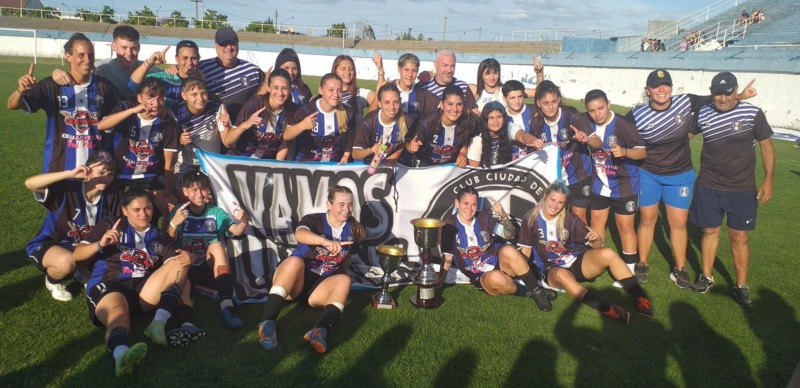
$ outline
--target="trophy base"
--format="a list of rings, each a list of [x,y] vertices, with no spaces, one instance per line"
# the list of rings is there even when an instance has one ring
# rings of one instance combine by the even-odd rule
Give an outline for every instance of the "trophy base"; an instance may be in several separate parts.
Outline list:
[[[393,300],[385,301],[381,302],[376,296],[372,296],[372,307],[375,309],[396,309],[397,307],[396,302]]]
[[[416,293],[410,297],[409,300],[411,304],[418,308],[423,308],[430,309],[439,307],[443,303],[444,299],[441,295],[437,295],[430,299],[419,299]]]

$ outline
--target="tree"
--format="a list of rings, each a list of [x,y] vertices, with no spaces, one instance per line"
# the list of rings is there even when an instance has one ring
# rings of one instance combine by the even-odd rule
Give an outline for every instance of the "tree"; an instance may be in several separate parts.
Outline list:
[[[231,24],[227,23],[228,18],[227,15],[222,14],[212,9],[206,9],[203,19],[199,21],[193,18],[194,23],[196,28],[201,29],[210,29],[217,30],[223,28],[229,28]]]
[[[106,4],[99,13],[91,11],[90,9],[82,9],[80,8],[76,10],[76,16],[80,17],[83,21],[94,22],[100,22],[114,24],[117,22],[112,18],[115,12],[116,11]]]
[[[325,36],[330,37],[336,37],[341,38],[347,35],[347,27],[345,23],[334,23],[329,30],[328,28]]]
[[[276,33],[276,29],[272,19],[268,17],[264,22],[252,22],[247,25],[244,31],[250,32],[269,33]]]
[[[169,18],[168,22],[161,25],[170,27],[174,27],[185,28],[189,27],[189,20],[182,15],[180,11],[173,11]]]
[[[395,39],[398,40],[406,40],[417,41],[421,41],[425,40],[424,36],[421,32],[416,38],[411,32],[411,28],[409,28],[407,32],[401,34]]]
[[[137,11],[134,13],[128,12],[128,18],[123,23],[130,24],[150,26],[154,26],[157,25],[157,17],[153,11],[146,6],[144,6],[143,10]]]

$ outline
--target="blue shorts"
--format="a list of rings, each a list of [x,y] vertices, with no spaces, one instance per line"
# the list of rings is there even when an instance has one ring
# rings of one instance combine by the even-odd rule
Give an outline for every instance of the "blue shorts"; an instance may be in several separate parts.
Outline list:
[[[656,205],[661,201],[672,207],[680,209],[689,209],[691,203],[692,191],[696,177],[695,172],[691,170],[675,175],[660,175],[652,173],[640,167],[641,195],[639,201],[639,206],[644,207]]]
[[[715,228],[721,226],[723,217],[727,214],[727,226],[731,229],[743,231],[755,230],[758,205],[756,190],[738,191],[723,191],[696,185],[689,216],[689,222],[701,228]]]

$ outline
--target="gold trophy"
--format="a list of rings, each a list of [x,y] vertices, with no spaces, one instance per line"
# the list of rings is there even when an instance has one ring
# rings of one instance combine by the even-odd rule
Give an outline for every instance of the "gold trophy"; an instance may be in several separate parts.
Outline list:
[[[380,292],[372,296],[372,307],[378,309],[396,309],[396,303],[391,295],[388,291],[390,274],[396,270],[402,257],[406,255],[405,249],[399,247],[388,245],[381,245],[376,248],[379,255],[379,262],[384,274],[382,278],[382,288]]]
[[[442,220],[431,218],[420,218],[410,221],[415,229],[415,242],[420,248],[421,267],[411,281],[417,286],[417,290],[410,300],[414,306],[424,308],[435,308],[441,305],[443,301],[442,295],[436,295],[436,287],[439,280],[439,276],[431,263],[431,249],[439,245],[441,233],[441,229],[444,224]],[[442,277],[441,281],[445,281]]]

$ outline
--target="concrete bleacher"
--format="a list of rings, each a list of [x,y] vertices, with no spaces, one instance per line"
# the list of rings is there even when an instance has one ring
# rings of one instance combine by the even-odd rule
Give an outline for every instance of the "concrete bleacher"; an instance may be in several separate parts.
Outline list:
[[[560,53],[561,41],[539,42],[499,42],[423,41],[373,40],[369,39],[357,40],[337,38],[308,36],[304,35],[270,34],[251,32],[237,32],[241,42],[275,44],[290,46],[335,47],[371,50],[430,52],[445,46],[457,52],[472,53]],[[111,34],[116,25],[112,24],[50,19],[0,17],[0,27],[57,31]],[[208,40],[213,41],[215,30],[165,27],[156,26],[135,26],[145,41],[146,37],[173,37],[177,39]]]

